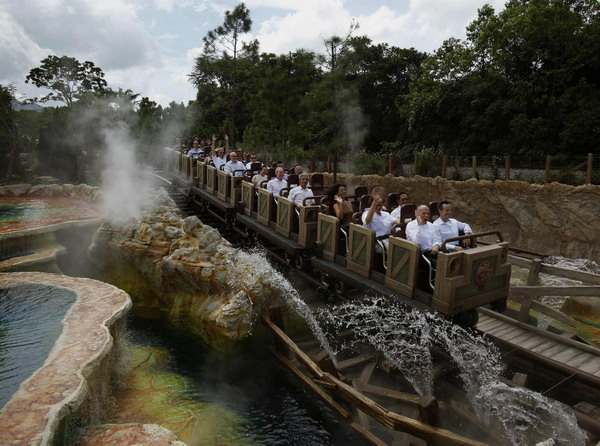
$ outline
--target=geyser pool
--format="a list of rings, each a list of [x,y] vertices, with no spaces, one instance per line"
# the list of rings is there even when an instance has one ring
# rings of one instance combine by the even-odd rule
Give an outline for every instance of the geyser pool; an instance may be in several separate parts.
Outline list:
[[[175,432],[187,445],[212,444],[259,444],[299,446],[320,444],[343,445],[365,445],[363,441],[323,403],[277,363],[266,347],[271,340],[256,332],[254,336],[242,342],[229,354],[220,353],[189,337],[177,334],[162,321],[133,316],[128,323],[128,342],[143,349],[137,362],[122,378],[121,388],[117,391],[117,409],[109,416],[108,423],[157,423]],[[156,398],[156,393],[165,392],[165,397]],[[159,407],[150,407],[158,401]],[[151,365],[147,371],[140,370]]]
[[[75,292],[63,288],[39,284],[19,284],[0,288],[0,408],[4,406],[19,387],[19,385],[44,363],[56,340],[62,331],[61,321],[76,299]]]
[[[99,208],[92,203],[71,197],[43,197],[22,196],[18,197],[0,197],[0,233],[6,233],[26,229],[32,229],[68,221],[89,220],[100,218],[101,214]]]

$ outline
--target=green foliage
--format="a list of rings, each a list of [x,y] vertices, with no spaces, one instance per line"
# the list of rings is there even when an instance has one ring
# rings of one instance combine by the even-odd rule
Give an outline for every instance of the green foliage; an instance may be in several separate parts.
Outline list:
[[[104,78],[104,73],[100,68],[95,66],[93,62],[87,61],[80,63],[77,59],[66,56],[59,57],[51,55],[41,61],[42,65],[31,70],[26,78],[26,83],[30,82],[39,88],[46,88],[51,90],[51,93],[39,99],[34,99],[34,101],[46,102],[50,100],[64,102],[67,106],[71,106],[77,100],[91,93],[100,93],[106,88],[107,84]]]
[[[379,152],[374,153],[361,150],[352,153],[351,158],[353,166],[353,170],[354,174],[359,175],[375,174],[384,175],[387,169],[387,153]]]
[[[414,151],[414,164],[415,170],[412,174],[416,175],[434,177],[440,175],[440,168],[441,164],[438,156],[431,148],[422,148],[422,149]]]
[[[513,0],[497,15],[489,4],[480,9],[478,17],[468,26],[466,42],[450,39],[423,63],[422,76],[412,81],[409,96],[401,108],[409,126],[409,143],[421,143],[453,152],[472,155],[501,153],[520,154],[552,154],[566,151],[575,154],[595,151],[600,133],[600,118],[597,112],[600,102],[600,57],[597,50],[600,39],[600,3],[589,0]]]

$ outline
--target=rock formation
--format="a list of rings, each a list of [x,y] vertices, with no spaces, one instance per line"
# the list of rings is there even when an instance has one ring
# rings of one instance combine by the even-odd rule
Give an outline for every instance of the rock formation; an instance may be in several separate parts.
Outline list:
[[[518,181],[495,181],[481,180],[453,181],[442,178],[381,176],[375,175],[357,176],[345,174],[339,176],[339,180],[349,186],[372,185],[378,184],[384,188],[384,193],[406,191],[413,202],[418,204],[445,199],[453,202],[455,218],[468,222],[477,231],[499,230],[510,245],[532,250],[545,254],[594,260],[600,258],[600,185],[573,186],[556,183],[541,185]],[[333,178],[328,178],[330,185]]]
[[[274,293],[267,274],[261,274],[257,266],[258,257],[244,253],[234,248],[222,238],[217,230],[203,224],[195,217],[181,218],[177,209],[165,191],[161,190],[154,199],[154,207],[144,210],[141,218],[118,222],[105,221],[95,235],[88,256],[103,273],[102,279],[129,292],[137,305],[149,306],[163,310],[174,325],[200,337],[215,348],[223,349],[232,343],[248,336],[255,324],[258,312],[257,306],[273,297]]]

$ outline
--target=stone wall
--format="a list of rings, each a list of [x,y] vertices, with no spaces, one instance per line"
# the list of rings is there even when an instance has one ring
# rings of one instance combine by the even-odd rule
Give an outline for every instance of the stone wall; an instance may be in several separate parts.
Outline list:
[[[558,255],[570,258],[584,258],[596,261],[600,260],[600,185],[572,186],[556,183],[539,185],[518,181],[496,181],[480,180],[454,181],[441,178],[379,176],[375,175],[359,176],[344,174],[338,176],[340,182],[347,184],[350,190],[359,185],[381,185],[386,193],[406,191],[413,202],[420,204],[443,199],[453,202],[455,218],[469,223],[475,231],[499,230],[511,245],[550,255]],[[326,182],[332,184],[332,175],[327,175]]]

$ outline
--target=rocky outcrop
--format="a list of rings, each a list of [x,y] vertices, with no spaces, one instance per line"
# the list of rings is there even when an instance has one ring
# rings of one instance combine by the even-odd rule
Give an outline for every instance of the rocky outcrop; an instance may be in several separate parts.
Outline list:
[[[234,248],[222,238],[217,230],[203,224],[195,217],[181,218],[175,205],[165,192],[156,193],[154,208],[144,210],[142,218],[123,222],[105,222],[96,233],[88,256],[103,273],[102,279],[129,292],[137,305],[158,308],[166,312],[170,321],[176,326],[201,337],[204,341],[217,348],[222,349],[248,335],[256,322],[258,305],[269,300],[274,294],[268,274],[261,274],[257,264],[263,261],[256,255],[249,255]]]
[[[92,202],[99,202],[102,198],[102,191],[97,187],[84,184],[75,185],[69,184],[39,184],[35,185],[27,184],[17,184],[13,185],[0,186],[0,197],[15,197],[26,196],[49,197],[67,197],[80,198]]]
[[[456,218],[468,222],[477,231],[499,230],[511,245],[551,255],[597,260],[600,256],[600,185],[572,186],[556,183],[541,185],[518,181],[495,181],[481,180],[453,181],[442,178],[377,176],[338,175],[338,179],[350,186],[381,184],[386,193],[406,191],[414,203],[427,203],[444,199],[451,201],[454,205]]]

